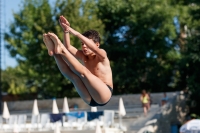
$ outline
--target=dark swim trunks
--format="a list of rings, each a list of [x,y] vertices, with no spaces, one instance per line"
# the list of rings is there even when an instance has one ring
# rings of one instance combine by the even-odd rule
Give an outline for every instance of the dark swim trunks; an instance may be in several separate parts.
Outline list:
[[[94,100],[92,97],[90,104],[89,102],[90,107],[91,106],[95,106],[93,107],[98,106],[103,106],[107,104],[110,100],[107,100],[109,101],[103,104],[99,104],[95,101]],[[111,95],[112,97],[113,90],[109,85],[107,85],[109,89],[111,91]]]

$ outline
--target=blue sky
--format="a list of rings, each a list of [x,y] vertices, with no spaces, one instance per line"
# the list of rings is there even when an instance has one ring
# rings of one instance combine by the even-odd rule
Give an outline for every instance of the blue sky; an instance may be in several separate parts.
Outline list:
[[[12,22],[13,20],[12,10],[14,12],[18,11],[19,7],[19,5],[21,2],[21,0],[1,0],[1,25],[2,31],[1,31],[2,33],[6,31],[8,31],[8,24]],[[2,37],[2,56],[1,60],[2,62],[1,66],[3,70],[4,69],[9,66],[14,67],[18,64],[17,63],[16,60],[10,57],[9,53],[5,48],[4,46],[6,42],[4,41],[3,40],[3,35]]]
[[[19,5],[25,0],[1,0],[1,9],[0,7],[1,11],[1,33],[5,33],[4,32],[9,30],[8,28],[10,23],[13,21],[13,14],[11,13],[16,12],[18,12],[20,7]],[[10,66],[11,67],[15,67],[17,64],[16,60],[10,56],[9,52],[6,50],[4,46],[6,42],[3,39],[3,35],[1,39],[2,48],[1,52],[2,54],[1,63],[2,61],[1,67],[3,70]],[[52,3],[56,1],[54,0],[48,0]]]

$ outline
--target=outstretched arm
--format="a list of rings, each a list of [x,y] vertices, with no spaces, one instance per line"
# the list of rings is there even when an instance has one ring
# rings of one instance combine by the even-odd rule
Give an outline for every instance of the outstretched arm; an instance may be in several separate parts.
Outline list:
[[[99,45],[99,43],[94,43],[94,41],[91,41],[93,40],[86,38],[88,37],[83,36],[82,34],[68,26],[70,33],[71,33],[77,37],[86,45],[87,45],[87,47],[95,53],[100,59],[104,60],[107,56],[106,52],[105,51],[105,50],[99,48],[100,43]]]
[[[64,44],[67,50],[74,56],[79,59],[82,57],[82,52],[81,52],[73,46],[70,44],[70,43],[69,28],[67,28],[71,25],[70,24],[64,16],[60,16],[59,21],[60,24],[62,28],[64,33],[63,36],[64,40]]]

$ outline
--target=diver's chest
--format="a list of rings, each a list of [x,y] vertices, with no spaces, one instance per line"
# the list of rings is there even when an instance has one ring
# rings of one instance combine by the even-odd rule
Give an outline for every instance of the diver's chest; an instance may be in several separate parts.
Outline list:
[[[95,72],[99,70],[101,65],[101,63],[99,61],[95,60],[85,60],[84,63],[85,67],[91,71],[91,72]]]

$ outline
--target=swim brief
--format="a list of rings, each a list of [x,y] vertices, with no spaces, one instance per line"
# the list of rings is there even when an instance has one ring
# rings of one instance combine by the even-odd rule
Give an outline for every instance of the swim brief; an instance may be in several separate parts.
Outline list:
[[[107,100],[109,101],[103,104],[99,104],[95,101],[94,100],[91,96],[91,102],[88,104],[91,106],[95,106],[93,107],[98,106],[103,106],[107,104],[110,100],[111,99]],[[107,85],[109,89],[111,91],[111,95],[112,97],[113,90],[109,85]]]

